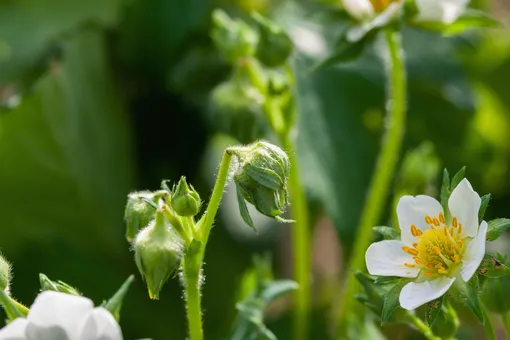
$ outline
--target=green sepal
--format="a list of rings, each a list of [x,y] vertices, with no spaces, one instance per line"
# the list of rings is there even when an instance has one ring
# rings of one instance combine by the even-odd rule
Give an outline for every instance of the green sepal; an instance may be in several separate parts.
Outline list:
[[[446,215],[449,211],[448,208],[448,200],[451,193],[449,173],[447,169],[445,167],[443,174],[442,187],[441,185],[440,198],[441,204]]]
[[[130,275],[113,296],[107,301],[102,306],[109,311],[115,318],[118,322],[120,319],[120,312],[124,298],[130,286],[134,281],[134,275]]]
[[[480,322],[480,323],[484,324],[485,322],[484,314],[480,303],[479,296],[479,284],[478,275],[475,274],[468,282],[464,282],[461,278],[457,279],[452,286],[451,296],[471,309]]]
[[[450,188],[451,189],[450,194],[465,177],[465,174],[466,168],[464,165],[454,176],[452,179],[451,183]]]
[[[385,240],[393,240],[400,239],[400,230],[399,230],[395,228],[384,226],[377,226],[372,228],[374,231],[380,239]]]
[[[400,277],[390,276],[377,276],[374,281],[375,284],[378,285],[391,283],[395,283],[397,280],[401,280],[401,278]]]
[[[455,21],[453,23],[447,24],[439,22],[420,22],[412,21],[412,24],[423,29],[442,33],[444,35],[453,35],[461,33],[470,28],[493,28],[502,27],[501,23],[482,11],[474,9],[466,9],[462,15]]]
[[[479,223],[483,220],[485,213],[491,198],[491,194],[490,193],[481,197],[481,203],[478,215]]]
[[[444,295],[436,299],[431,301],[426,304],[426,319],[428,326],[432,326],[438,317],[441,313],[441,311],[443,303]]]
[[[0,304],[3,308],[9,320],[12,321],[19,317],[24,317],[26,316],[17,306],[11,298],[5,291],[1,290],[0,291]]]
[[[272,190],[280,190],[284,182],[284,180],[274,171],[270,169],[262,167],[255,166],[251,163],[247,163],[243,168],[246,172],[248,176],[252,177],[255,181],[264,186]]]
[[[486,253],[478,269],[478,274],[482,275],[489,278],[498,278],[509,274],[509,269],[504,263],[499,260],[493,254]]]
[[[41,291],[53,291],[65,293],[70,295],[81,296],[82,294],[75,288],[64,282],[59,280],[55,281],[50,280],[45,274],[40,273],[39,275],[39,279],[41,288]]]
[[[400,308],[399,300],[399,296],[401,291],[405,284],[407,284],[407,280],[400,280],[394,287],[390,289],[388,293],[384,296],[383,305],[381,316],[381,325],[384,325],[390,322],[393,313],[395,309]]]
[[[509,229],[510,229],[510,219],[501,218],[499,219],[495,219],[488,222],[488,227],[486,237],[487,241],[493,241],[499,238],[503,233]]]
[[[236,188],[237,198],[240,214],[246,224],[248,224],[253,230],[257,232],[257,230],[250,215],[247,205],[243,196],[242,193],[240,186],[236,184]]]

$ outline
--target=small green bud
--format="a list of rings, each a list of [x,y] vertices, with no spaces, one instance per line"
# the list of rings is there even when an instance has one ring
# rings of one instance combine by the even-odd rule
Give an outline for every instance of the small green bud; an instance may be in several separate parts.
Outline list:
[[[53,281],[48,278],[45,274],[40,273],[39,276],[40,283],[41,287],[41,291],[46,291],[48,290],[53,291],[60,292],[72,295],[81,296],[81,293],[75,288],[62,281],[58,280],[59,281]]]
[[[139,230],[147,226],[152,219],[154,219],[155,213],[158,205],[157,204],[161,197],[162,197],[167,193],[163,190],[152,192],[148,191],[134,192],[129,194],[125,210],[125,219],[127,226],[126,233],[126,237],[129,242],[132,241]]]
[[[283,150],[276,146],[264,141],[260,141],[244,147],[230,149],[233,155],[237,156],[240,165],[234,174],[234,178],[238,191],[238,199],[240,206],[241,214],[246,222],[253,227],[253,223],[247,214],[247,210],[243,205],[245,200],[255,206],[258,211],[265,215],[276,219],[285,222],[280,216],[284,213],[288,202],[287,181],[290,174],[290,164],[288,156]]]
[[[7,292],[9,291],[9,286],[11,278],[11,267],[9,263],[4,257],[0,255],[0,290]]]
[[[150,299],[159,299],[159,293],[167,279],[176,272],[179,267],[181,258],[184,248],[182,239],[174,230],[172,226],[165,217],[162,210],[158,210],[154,220],[145,228],[138,233],[133,243],[133,247],[135,252],[135,261],[140,272],[147,284]]]
[[[233,81],[227,81],[216,86],[211,93],[209,108],[212,123],[221,131],[236,138],[242,143],[250,143],[264,135],[265,125],[265,120],[262,109],[264,99],[262,95],[256,88],[249,84],[239,84]]]
[[[257,47],[256,57],[265,65],[271,67],[276,67],[284,65],[290,56],[293,50],[293,43],[282,27],[265,17],[257,13],[253,13],[252,17],[257,23],[259,31],[260,37],[259,43]]]
[[[217,48],[221,53],[225,59],[231,62],[235,62],[239,59],[254,55],[256,51],[257,44],[259,39],[257,32],[247,24],[240,20],[232,20],[223,10],[215,9],[212,14],[213,27],[211,31],[211,37]]]
[[[182,176],[176,187],[173,188],[172,192],[171,201],[171,205],[173,209],[177,215],[184,216],[193,216],[197,215],[200,210],[201,204],[200,196],[195,190],[192,185],[188,185],[184,176]]]

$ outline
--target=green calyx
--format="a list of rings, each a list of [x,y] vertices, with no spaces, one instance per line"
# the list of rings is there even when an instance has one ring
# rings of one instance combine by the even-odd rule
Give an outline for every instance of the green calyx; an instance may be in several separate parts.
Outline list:
[[[167,193],[163,190],[152,192],[148,191],[134,192],[129,194],[125,210],[125,220],[127,225],[126,232],[126,239],[130,242],[134,239],[139,230],[147,226],[154,217],[156,212],[158,201]]]
[[[133,243],[133,247],[135,252],[135,261],[140,272],[147,284],[150,299],[159,299],[159,293],[167,279],[176,272],[179,267],[181,258],[184,250],[183,240],[175,231],[170,223],[166,218],[162,210],[158,210],[154,220],[145,228],[138,233]]]
[[[256,21],[260,36],[260,38],[256,54],[257,58],[265,65],[271,67],[276,67],[284,65],[290,56],[293,50],[293,44],[290,38],[280,25],[257,13],[253,13],[252,18]]]
[[[48,278],[45,274],[40,273],[39,275],[39,279],[42,291],[46,291],[48,290],[53,291],[60,292],[72,295],[80,296],[81,294],[77,289],[64,282],[59,280],[57,281],[53,281]]]
[[[0,290],[4,291],[8,291],[9,286],[11,277],[11,267],[8,261],[2,256],[0,256]]]
[[[188,185],[184,176],[182,176],[176,187],[173,188],[171,198],[171,205],[173,210],[180,216],[194,216],[198,214],[200,210],[201,204],[200,196],[191,185]]]

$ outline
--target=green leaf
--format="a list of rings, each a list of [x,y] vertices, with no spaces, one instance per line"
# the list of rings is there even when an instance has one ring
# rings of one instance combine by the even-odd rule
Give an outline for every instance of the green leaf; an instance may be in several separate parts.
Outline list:
[[[400,231],[394,228],[385,226],[376,226],[378,227],[373,227],[373,230],[384,240],[391,240],[400,239]]]
[[[488,228],[486,237],[487,241],[493,241],[497,239],[506,231],[510,228],[510,219],[500,218],[499,219],[495,219],[488,222]]]
[[[424,29],[443,33],[445,35],[452,35],[461,33],[470,28],[493,28],[502,27],[502,24],[487,14],[479,10],[473,9],[466,9],[462,15],[454,22],[450,24],[446,24],[438,22],[413,22],[414,25]]]
[[[440,195],[440,199],[444,212],[448,214],[449,211],[448,206],[448,202],[449,196],[451,192],[450,182],[448,170],[445,168],[443,173],[443,177]]]
[[[503,276],[509,275],[509,268],[503,263],[497,259],[494,255],[490,254],[485,254],[483,259],[478,269],[478,273],[484,276],[491,278],[497,278]]]
[[[481,197],[481,203],[478,215],[479,223],[483,220],[485,213],[491,198],[491,194],[490,193]]]
[[[248,210],[247,205],[243,197],[241,190],[241,188],[236,183],[237,202],[238,200],[239,209],[241,216],[245,222],[246,223],[255,231],[256,231],[253,221],[250,215]]]
[[[400,306],[399,301],[399,296],[402,289],[407,282],[404,280],[402,280],[394,286],[385,296],[381,316],[381,325],[387,324],[390,320],[394,310]]]
[[[464,178],[465,177],[465,173],[466,167],[464,166],[456,173],[452,180],[450,187],[451,191],[450,194]]]
[[[426,306],[426,315],[427,325],[432,326],[437,318],[441,312],[444,296],[442,296],[439,298],[434,300],[427,303]]]
[[[289,292],[298,289],[298,284],[291,280],[280,280],[276,281],[271,281],[270,283],[266,284],[261,294],[262,299],[266,304]]]
[[[134,275],[130,275],[115,294],[104,304],[104,308],[108,310],[115,318],[118,322],[120,319],[120,309],[121,311],[123,301],[128,290],[130,286],[134,281]]]

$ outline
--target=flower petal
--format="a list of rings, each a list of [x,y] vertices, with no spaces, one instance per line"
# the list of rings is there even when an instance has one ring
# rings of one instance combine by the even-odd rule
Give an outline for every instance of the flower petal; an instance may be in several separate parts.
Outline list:
[[[26,340],[76,340],[68,336],[65,330],[61,327],[56,325],[48,326],[43,326],[32,323],[29,322],[26,328]]]
[[[462,261],[461,274],[462,279],[466,282],[471,278],[478,268],[482,261],[485,254],[486,236],[488,226],[486,222],[482,221],[480,225],[479,231],[477,236],[471,240],[471,241],[468,245]]]
[[[470,0],[414,0],[418,9],[417,21],[428,22],[438,22],[446,24],[453,23],[464,11],[469,1]]]
[[[412,268],[405,266],[405,263],[414,264],[413,256],[403,251],[402,246],[406,245],[402,241],[394,240],[387,240],[371,244],[367,250],[365,256],[368,272],[372,275],[390,276],[409,277],[413,278],[417,276],[419,272],[419,268],[416,267]]]
[[[404,286],[400,294],[399,299],[400,305],[407,310],[413,310],[424,304],[440,297],[449,289],[455,280],[455,278],[450,278],[445,276],[429,281],[418,283],[411,282]]]
[[[50,291],[45,291],[39,294],[31,308],[27,318],[30,323],[43,328],[61,328],[67,335],[69,339],[73,340],[78,338],[78,328],[84,319],[93,308],[93,304],[90,299],[58,292]]]
[[[25,333],[28,322],[28,320],[24,318],[18,318],[13,321],[0,330],[0,340],[27,340]]]
[[[463,179],[452,192],[448,202],[449,209],[453,217],[457,218],[458,222],[462,224],[463,236],[474,237],[477,235],[478,229],[478,214],[481,203],[481,198],[473,189],[471,185],[467,179]]]
[[[423,195],[416,196],[405,196],[401,197],[397,206],[397,214],[402,237],[402,241],[408,244],[412,244],[416,239],[411,232],[411,225],[413,224],[422,231],[429,229],[429,225],[425,222],[425,218],[427,215],[431,217],[438,216],[443,210],[439,202],[435,199],[429,196]]]
[[[370,1],[371,0],[343,0],[343,5],[345,10],[353,17],[360,20],[372,16],[374,13],[374,9]]]
[[[120,327],[110,312],[103,308],[99,307],[91,311],[81,327],[80,336],[79,340],[123,340]]]

